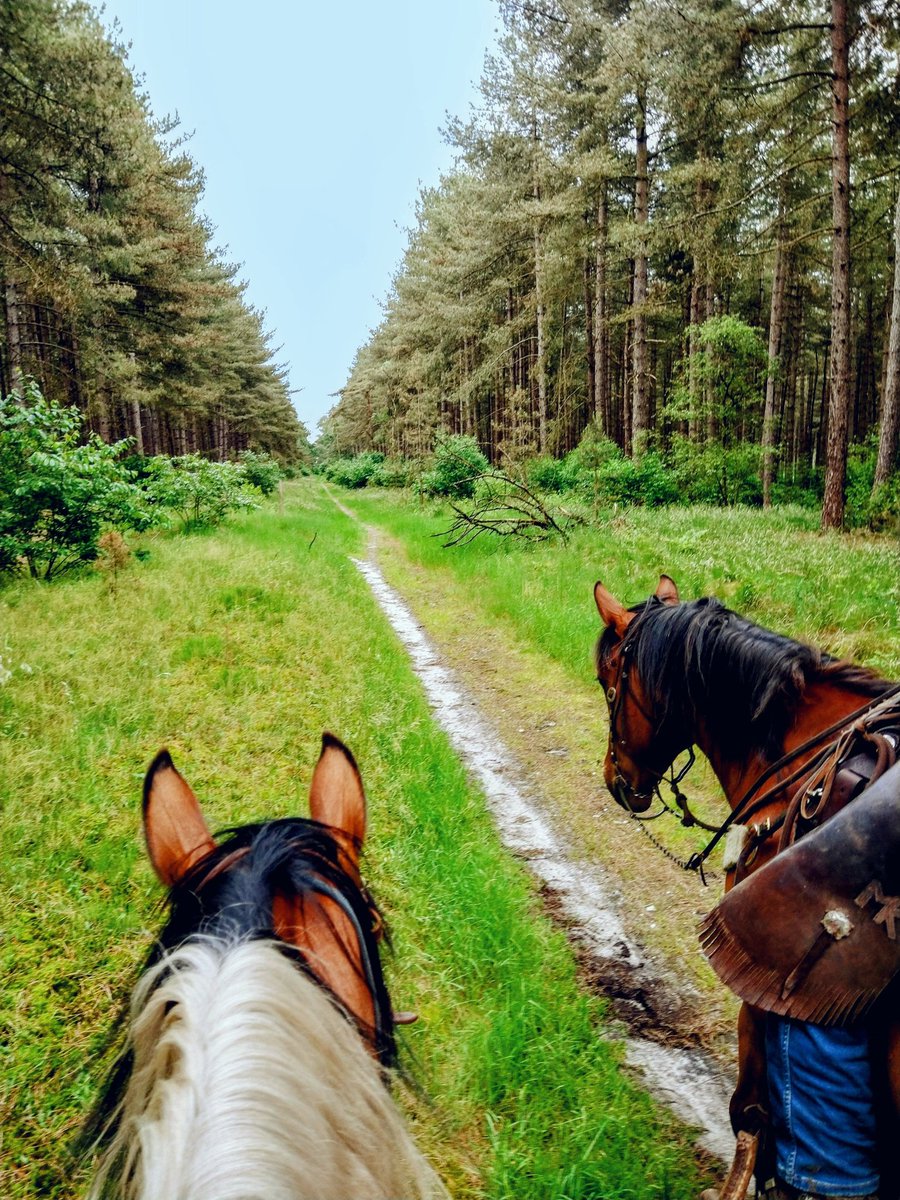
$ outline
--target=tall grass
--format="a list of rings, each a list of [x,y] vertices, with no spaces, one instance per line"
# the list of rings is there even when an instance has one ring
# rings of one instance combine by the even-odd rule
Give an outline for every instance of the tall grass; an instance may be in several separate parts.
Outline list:
[[[604,515],[597,525],[577,528],[566,547],[558,542],[533,544],[487,535],[464,547],[444,548],[440,534],[451,524],[449,510],[388,492],[353,495],[349,503],[364,520],[384,526],[403,540],[413,561],[449,571],[470,585],[473,605],[491,617],[509,622],[519,634],[584,679],[590,672],[590,648],[600,629],[590,591],[598,577],[628,605],[648,597],[662,571],[675,577],[684,599],[712,594],[757,622],[875,668],[889,677],[900,677],[900,543],[891,535],[820,533],[816,514],[805,509],[634,508]]]
[[[104,1072],[106,1036],[159,918],[159,893],[139,843],[139,795],[144,768],[156,749],[165,743],[199,794],[213,828],[306,810],[306,789],[323,727],[345,738],[359,759],[371,804],[367,874],[393,925],[395,953],[388,972],[396,1004],[417,1009],[424,1019],[406,1034],[407,1053],[422,1090],[406,1099],[417,1136],[459,1197],[682,1198],[698,1191],[693,1155],[682,1133],[621,1073],[617,1045],[601,1038],[602,1006],[579,991],[568,946],[540,914],[528,877],[500,848],[483,805],[432,718],[404,654],[347,555],[361,550],[361,530],[335,508],[314,480],[291,485],[283,517],[270,510],[246,515],[216,535],[151,539],[148,559],[120,574],[115,590],[95,574],[52,587],[18,583],[0,593],[0,779],[2,1147],[0,1194],[9,1200],[74,1198],[84,1182],[65,1152]]]

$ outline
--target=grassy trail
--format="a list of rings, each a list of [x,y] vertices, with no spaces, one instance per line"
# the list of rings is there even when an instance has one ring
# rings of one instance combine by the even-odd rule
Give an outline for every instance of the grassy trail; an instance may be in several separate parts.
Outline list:
[[[392,922],[395,954],[388,971],[397,1007],[418,1009],[423,1019],[404,1039],[422,1089],[403,1094],[417,1137],[458,1197],[678,1199],[695,1195],[700,1183],[688,1140],[621,1073],[618,1047],[598,1038],[602,1006],[579,991],[569,947],[541,914],[528,879],[498,845],[483,807],[431,717],[405,657],[347,555],[362,550],[362,530],[337,510],[315,480],[291,487],[284,516],[268,510],[248,515],[213,536],[153,539],[149,560],[126,571],[114,592],[97,576],[48,587],[19,583],[0,593],[0,726],[0,921],[2,1112],[0,1194],[7,1200],[67,1200],[80,1194],[83,1181],[66,1157],[66,1146],[103,1074],[105,1037],[159,918],[159,894],[140,847],[138,814],[142,771],[159,745],[166,744],[196,789],[215,827],[306,810],[306,789],[323,727],[347,740],[360,762],[370,801],[369,878]]]
[[[696,921],[715,901],[720,885],[712,871],[709,891],[647,843],[606,794],[599,769],[606,742],[605,709],[594,678],[590,652],[600,628],[590,589],[598,575],[629,604],[650,593],[661,569],[674,574],[687,598],[712,592],[759,621],[900,677],[900,556],[895,538],[822,536],[804,511],[754,512],[699,510],[631,511],[595,529],[578,531],[568,548],[484,539],[464,548],[443,549],[438,533],[449,526],[448,512],[398,498],[397,493],[341,492],[341,499],[380,531],[381,567],[499,729],[583,854],[604,864],[618,881],[624,917],[631,933],[664,969],[667,963],[687,993],[700,992],[689,1025],[692,1032],[727,1059],[733,1057],[736,1002],[720,985],[697,949]],[[698,763],[685,786],[699,814],[710,820],[725,813],[717,783],[704,763]],[[652,831],[682,859],[706,843],[706,833],[682,829],[672,820],[657,822]]]
[[[388,530],[403,542],[412,561],[468,585],[472,612],[509,626],[523,641],[559,663],[579,682],[592,679],[590,654],[600,626],[590,593],[597,578],[628,605],[648,597],[663,570],[675,578],[685,599],[714,594],[728,606],[777,631],[822,647],[834,656],[869,665],[890,678],[900,678],[900,542],[895,535],[821,533],[815,512],[798,508],[763,510],[702,508],[628,509],[617,515],[602,514],[596,526],[576,528],[567,546],[483,537],[468,546],[444,549],[440,534],[451,525],[450,509],[409,500],[400,492],[341,492],[341,496],[363,520]]]

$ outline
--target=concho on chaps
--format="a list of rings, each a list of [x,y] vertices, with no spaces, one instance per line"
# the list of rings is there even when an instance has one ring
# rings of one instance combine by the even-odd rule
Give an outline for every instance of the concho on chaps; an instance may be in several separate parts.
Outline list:
[[[846,1025],[867,1011],[900,969],[900,762],[836,814],[734,887],[700,924],[701,947],[718,975],[741,999],[767,1011],[824,1025]]]

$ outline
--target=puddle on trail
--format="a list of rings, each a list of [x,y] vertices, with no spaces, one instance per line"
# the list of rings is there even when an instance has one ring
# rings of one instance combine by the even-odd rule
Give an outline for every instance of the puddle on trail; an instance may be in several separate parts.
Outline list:
[[[650,1033],[650,1037],[625,1032],[626,1061],[643,1075],[645,1087],[686,1122],[702,1130],[698,1144],[721,1160],[730,1164],[735,1144],[727,1116],[731,1086],[720,1068],[708,1054],[688,1044],[678,1034],[677,1011],[686,1001],[672,997],[669,985],[645,962],[638,947],[629,939],[617,910],[613,886],[594,862],[580,861],[544,813],[511,753],[462,687],[454,671],[443,663],[401,596],[387,584],[374,562],[353,558],[411,658],[434,713],[467,768],[483,789],[505,846],[524,859],[540,881],[550,906],[559,914],[579,952],[586,976],[605,994],[610,995],[615,1013],[630,1027]]]

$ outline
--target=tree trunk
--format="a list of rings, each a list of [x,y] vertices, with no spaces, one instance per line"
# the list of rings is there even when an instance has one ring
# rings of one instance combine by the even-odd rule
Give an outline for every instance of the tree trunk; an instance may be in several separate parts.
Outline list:
[[[721,423],[711,373],[707,372],[707,376],[704,386],[704,404],[706,424],[706,439],[711,444],[717,441],[721,433],[723,446],[727,438],[728,429],[720,429]],[[705,320],[719,315],[715,289],[712,281],[707,271],[705,283]],[[709,344],[705,343],[704,349],[707,353],[711,352]]]
[[[608,237],[608,208],[607,185],[603,182],[597,208],[597,227],[594,284],[593,329],[592,333],[593,339],[595,370],[595,417],[598,429],[608,437],[610,433],[610,360],[609,347],[607,277]]]
[[[140,403],[136,393],[131,397],[131,409],[133,429],[133,435],[135,439],[135,450],[138,455],[144,456],[145,452],[143,432],[141,416]]]
[[[700,442],[702,399],[697,367],[697,355],[700,348],[699,330],[704,321],[705,286],[702,280],[702,265],[696,253],[692,267],[692,275],[687,352],[688,358],[688,390],[690,399],[687,431],[691,441]]]
[[[634,215],[637,237],[634,273],[633,310],[633,381],[632,453],[638,455],[644,451],[649,437],[649,403],[646,306],[648,283],[648,272],[646,238],[649,204],[648,151],[644,93],[638,93],[637,100],[636,144],[636,172]]]
[[[590,258],[586,256],[583,266],[585,330],[586,339],[587,379],[587,409],[589,414],[599,415],[599,409],[596,392],[596,352],[594,340],[594,309],[592,269]]]
[[[6,326],[11,392],[22,395],[24,379],[21,352],[21,315],[17,287],[13,281],[6,281],[5,290]]]
[[[898,188],[894,228],[894,268],[890,328],[881,413],[879,445],[873,486],[878,487],[887,480],[895,464],[900,433],[900,188]]]
[[[547,438],[547,406],[545,308],[544,295],[542,222],[538,207],[542,195],[540,183],[539,160],[540,146],[537,119],[534,113],[532,117],[533,183],[532,192],[535,204],[533,239],[535,294],[536,350],[534,369],[537,404],[539,454],[546,454]]]
[[[851,331],[850,284],[850,172],[849,149],[849,49],[848,0],[832,0],[832,51],[833,147],[832,170],[833,235],[831,350],[831,381],[822,521],[823,528],[840,528],[843,523],[848,446],[848,424],[850,397],[850,335]]]
[[[536,328],[536,355],[534,367],[536,381],[538,420],[538,445],[540,454],[546,453],[547,437],[547,394],[545,360],[545,310],[543,294],[543,255],[542,240],[539,222],[535,222],[534,237]],[[539,191],[536,183],[535,188],[535,198],[539,198]]]
[[[780,221],[774,268],[768,340],[768,363],[764,406],[762,438],[763,464],[763,505],[768,508],[771,504],[771,493],[774,474],[775,450],[775,393],[778,374],[778,358],[781,352],[783,313],[786,276],[787,272],[784,223]]]

